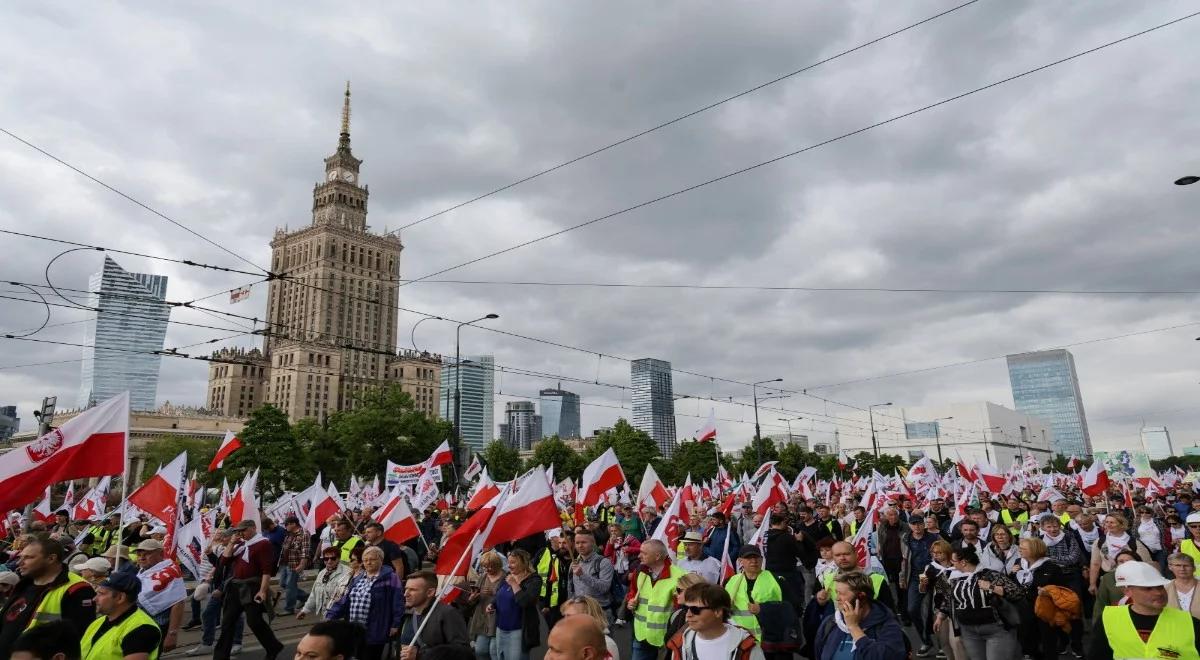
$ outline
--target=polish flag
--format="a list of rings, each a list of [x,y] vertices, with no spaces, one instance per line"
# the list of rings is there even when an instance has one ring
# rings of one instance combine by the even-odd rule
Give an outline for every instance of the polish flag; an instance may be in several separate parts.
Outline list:
[[[223,466],[222,465],[224,460],[234,452],[242,447],[242,441],[231,431],[227,431],[217,451],[208,468],[209,473]]]
[[[1072,455],[1068,461],[1066,465],[1066,470],[1070,471],[1075,469],[1077,463],[1077,459],[1075,455]]]
[[[787,494],[781,485],[782,477],[772,470],[770,475],[759,487],[753,497],[752,501],[754,512],[769,517],[770,509],[773,505],[787,500]]]
[[[730,536],[732,536],[731,526],[731,522],[727,522],[727,532],[725,537],[723,550],[721,560],[721,578],[720,583],[725,584],[736,572],[733,560],[730,556],[729,549]]]
[[[975,493],[976,487],[974,483],[971,483],[969,488],[964,488],[956,502],[956,508],[951,521],[951,528],[953,528],[958,522],[966,517],[966,512]]]
[[[44,492],[44,496],[40,502],[32,509],[32,513],[34,521],[40,521],[46,523],[54,523],[54,516],[51,507],[51,487],[47,486]]]
[[[242,483],[231,498],[229,513],[231,522],[235,524],[248,519],[260,525],[260,506],[256,491],[257,485],[258,471],[257,469],[252,473],[247,474]]]
[[[473,455],[472,462],[464,472],[463,475],[465,481],[472,481],[482,470],[482,465],[477,455]]]
[[[94,488],[84,495],[74,508],[72,515],[72,520],[90,520],[102,516],[104,512],[111,481],[111,477],[106,476],[101,479]]]
[[[469,511],[474,511],[485,505],[493,498],[499,494],[501,489],[493,482],[485,469],[481,474],[480,480],[476,486],[475,490],[467,503],[466,508]]]
[[[999,469],[989,463],[977,463],[975,472],[978,478],[982,480],[987,490],[991,493],[1000,493],[1004,487],[1007,480],[1004,474],[1000,473]]]
[[[69,516],[75,504],[74,487],[74,481],[69,481],[64,497],[64,500],[62,504],[59,508],[59,510],[66,510]]]
[[[129,421],[129,393],[125,392],[83,412],[34,441],[0,456],[0,511],[21,508],[33,501],[49,486],[62,481],[122,474],[126,464]]]
[[[448,465],[453,463],[453,453],[447,440],[443,441],[434,451],[432,455],[424,463],[427,469],[435,468],[444,465]]]
[[[697,433],[697,442],[715,441],[717,436],[716,420],[715,415],[715,409],[710,409],[710,414],[706,423]]]
[[[845,471],[848,465],[846,457],[844,451],[839,451],[837,458],[837,464],[839,471]]]
[[[182,487],[186,478],[187,451],[181,453],[167,465],[161,468],[144,484],[128,496],[128,501],[143,511],[159,520],[164,525],[171,526],[175,525],[175,514]]]
[[[956,462],[956,466],[958,473],[961,477],[969,482],[973,482],[977,480],[977,477],[974,471],[967,466],[962,460],[960,454]]]
[[[471,543],[478,533],[482,535],[502,501],[509,495],[510,487],[506,486],[466,520],[447,540],[439,551],[435,571],[438,576],[465,576],[476,555],[481,548],[479,543]]]
[[[683,488],[678,490],[663,515],[651,538],[662,541],[670,553],[678,545],[678,541],[681,536],[680,527],[686,527],[686,523],[682,517],[681,497]]]
[[[396,543],[400,544],[417,537],[419,533],[417,522],[405,501],[398,485],[392,493],[389,501],[383,508],[377,518],[379,522],[384,528],[384,537]]]
[[[625,482],[625,477],[614,451],[610,447],[584,470],[582,481],[582,488],[578,503],[585,507],[598,504],[602,499],[605,492],[620,485]]]
[[[539,467],[530,472],[519,484],[516,492],[505,500],[498,509],[483,539],[483,547],[491,546],[508,541],[514,541],[530,535],[561,527],[559,512],[550,488],[546,481],[544,470]]]
[[[778,461],[769,461],[758,468],[755,473],[751,476],[750,480],[755,481],[764,476],[774,469]]]
[[[665,486],[650,463],[647,463],[643,478],[640,485],[635,507],[640,511],[645,505],[652,505],[657,509],[668,501],[670,496]]]
[[[309,518],[309,525],[314,528],[312,533],[316,533],[316,528],[325,523],[330,517],[338,515],[346,508],[334,485],[331,481],[325,488],[318,491],[310,501]]]
[[[438,599],[443,605],[452,606],[457,599],[465,592],[461,587],[454,585],[449,585],[445,593]]]
[[[1108,475],[1103,465],[1102,461],[1094,460],[1092,464],[1084,474],[1081,489],[1084,494],[1093,497],[1104,494],[1107,490],[1110,483]]]

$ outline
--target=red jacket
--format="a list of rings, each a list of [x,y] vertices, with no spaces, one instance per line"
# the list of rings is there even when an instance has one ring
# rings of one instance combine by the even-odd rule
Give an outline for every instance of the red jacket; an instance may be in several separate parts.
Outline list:
[[[631,570],[635,570],[638,562],[638,557],[640,552],[641,542],[635,537],[628,535],[622,539],[621,549],[628,557],[630,561]],[[610,560],[615,566],[617,548],[610,539],[605,545],[602,553],[604,557]]]

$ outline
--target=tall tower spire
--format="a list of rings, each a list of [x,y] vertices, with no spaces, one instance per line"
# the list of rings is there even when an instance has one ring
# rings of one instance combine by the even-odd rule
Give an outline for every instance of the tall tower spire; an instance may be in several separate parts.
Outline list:
[[[340,139],[339,140],[339,149],[350,149],[350,99],[351,95],[350,88],[350,82],[347,80],[344,98],[344,103],[342,111]]]

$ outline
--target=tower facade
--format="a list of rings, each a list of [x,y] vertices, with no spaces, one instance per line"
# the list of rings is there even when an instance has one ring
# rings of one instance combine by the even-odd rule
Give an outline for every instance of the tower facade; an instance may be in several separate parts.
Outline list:
[[[539,403],[542,420],[541,437],[550,437],[557,436],[562,439],[575,438],[581,438],[580,400],[577,394],[557,388],[555,389],[544,389],[539,392]]]
[[[272,240],[271,271],[282,276],[269,281],[266,335],[261,355],[233,355],[229,349],[213,354],[218,361],[210,367],[208,401],[211,406],[234,413],[240,410],[242,388],[254,393],[254,403],[270,403],[282,409],[293,420],[308,417],[322,419],[336,411],[352,408],[361,392],[395,380],[414,397],[417,408],[436,415],[435,403],[438,399],[440,356],[396,353],[397,311],[396,307],[402,245],[398,236],[372,233],[367,222],[369,190],[360,179],[361,160],[352,154],[350,136],[350,84],[346,85],[337,150],[325,159],[322,179],[312,190],[311,223],[297,230],[277,229]],[[251,368],[225,369],[230,362]]]
[[[112,259],[106,256],[101,270],[89,279],[89,306],[100,309],[86,325],[80,385],[77,406],[83,409],[94,403],[100,403],[126,390],[130,391],[130,403],[133,410],[154,410],[161,357],[157,352],[163,349],[170,309],[166,302],[167,276],[131,272],[124,269]]]
[[[506,403],[505,416],[505,422],[500,425],[500,437],[510,448],[520,451],[526,451],[531,449],[532,443],[542,438],[542,417],[536,414],[535,404],[531,401],[513,401]]]
[[[1086,457],[1093,453],[1073,356],[1069,351],[1062,349],[1007,355],[1007,363],[1014,402],[1016,410],[1041,420],[1051,426],[1053,432],[1051,450],[1064,456]]]
[[[648,358],[631,361],[631,383],[632,425],[648,434],[657,444],[662,455],[666,458],[672,457],[675,446],[676,436],[671,364],[666,361]]]
[[[441,394],[440,411],[443,419],[455,420],[455,387],[461,382],[461,393],[458,404],[463,446],[474,451],[480,451],[496,438],[494,415],[494,357],[490,355],[476,356],[463,356],[461,365],[455,365],[452,358],[443,364],[441,372]]]

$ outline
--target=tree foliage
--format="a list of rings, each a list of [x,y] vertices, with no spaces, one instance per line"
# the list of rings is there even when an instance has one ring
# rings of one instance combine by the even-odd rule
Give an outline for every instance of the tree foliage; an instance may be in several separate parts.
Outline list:
[[[509,447],[504,441],[494,440],[486,446],[480,456],[481,460],[486,466],[491,477],[498,481],[507,481],[513,479],[521,471],[521,463],[518,450]]]
[[[242,478],[252,469],[259,468],[258,490],[265,497],[273,499],[286,490],[301,490],[311,483],[312,467],[305,449],[297,440],[283,411],[271,405],[264,405],[254,410],[239,436],[243,446],[224,461],[223,475],[228,477],[231,483]]]
[[[751,476],[763,463],[779,460],[779,454],[772,439],[768,438],[761,438],[757,440],[752,440],[741,452],[739,459],[734,463],[735,473],[739,475],[743,472]]]
[[[637,487],[645,470],[645,466],[653,460],[661,457],[661,453],[655,441],[646,433],[633,427],[624,418],[617,420],[612,429],[601,432],[593,445],[584,455],[584,467],[611,447],[619,460],[627,480],[632,488]]]
[[[664,470],[660,470],[657,464],[655,468],[661,479],[670,483],[682,484],[686,477],[690,474],[694,483],[715,478],[717,473],[717,450],[714,443],[709,442],[703,443],[689,441],[680,443],[669,461],[665,461]]]
[[[414,407],[412,398],[396,384],[381,388],[368,390],[361,395],[352,409],[335,413],[329,420],[329,429],[344,453],[346,467],[351,474],[360,475],[383,474],[388,459],[401,464],[414,464],[423,461],[445,440],[453,434],[453,426],[451,422],[432,419]]]
[[[213,473],[206,472],[220,442],[214,439],[208,439],[170,436],[148,442],[140,453],[146,459],[143,469],[136,479],[136,483],[143,483],[153,475],[160,465],[166,465],[182,452],[186,451],[188,455],[188,470],[197,470],[197,479],[204,485],[219,485],[220,481],[212,481]]]
[[[524,468],[527,470],[540,465],[547,467],[553,465],[555,479],[559,481],[564,478],[579,479],[586,466],[582,457],[573,449],[556,436],[541,441],[534,447],[532,457],[526,461]]]

